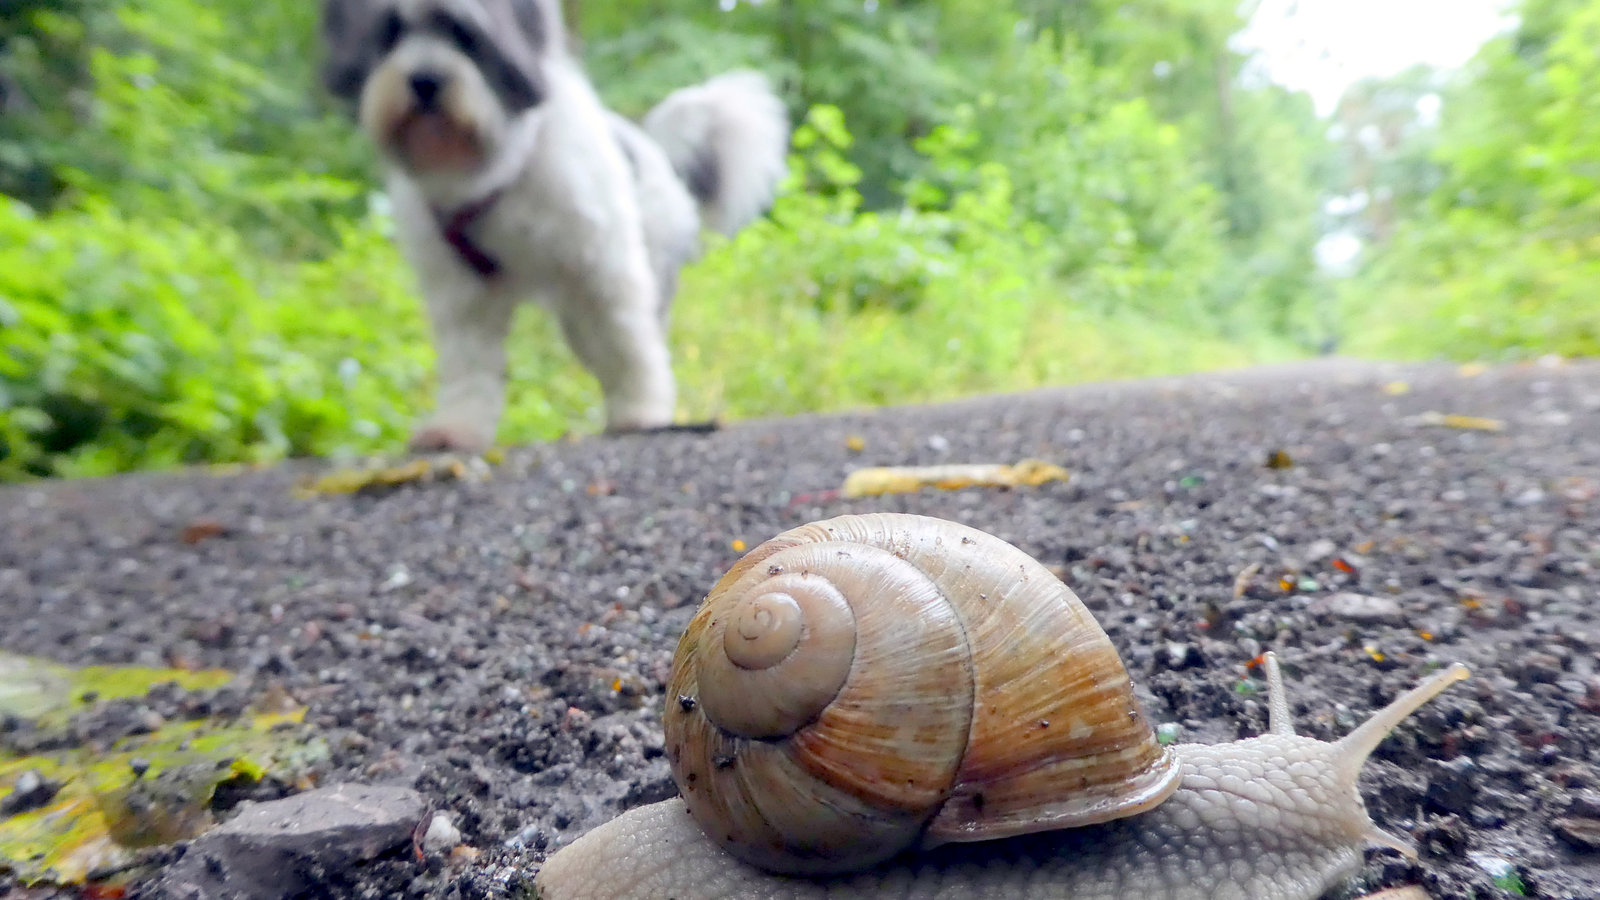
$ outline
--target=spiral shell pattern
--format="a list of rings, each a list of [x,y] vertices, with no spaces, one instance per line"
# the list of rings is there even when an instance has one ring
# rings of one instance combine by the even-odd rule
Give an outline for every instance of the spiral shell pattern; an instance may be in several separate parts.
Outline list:
[[[862,868],[914,845],[984,839],[1113,819],[1149,809],[1177,788],[1177,770],[1136,706],[1126,671],[1108,639],[1070,590],[1034,560],[994,536],[943,520],[895,514],[840,517],[787,531],[751,551],[713,588],[678,644],[664,720],[668,757],[687,806],[710,835],[738,857],[771,871],[816,875]]]

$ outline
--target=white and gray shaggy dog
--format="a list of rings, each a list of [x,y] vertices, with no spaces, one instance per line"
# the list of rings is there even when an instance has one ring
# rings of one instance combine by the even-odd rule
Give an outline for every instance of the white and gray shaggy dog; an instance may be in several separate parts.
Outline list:
[[[480,450],[491,444],[505,403],[506,341],[515,306],[532,299],[554,312],[572,350],[602,384],[608,431],[666,428],[674,420],[675,388],[666,339],[666,314],[681,266],[695,257],[702,226],[732,234],[766,209],[785,170],[788,128],[785,110],[762,75],[736,71],[670,94],[637,125],[605,108],[568,45],[558,0],[324,0],[323,31],[329,50],[325,81],[333,93],[358,103],[360,125],[379,148],[403,250],[418,274],[439,358],[437,408],[411,436],[415,450]]]

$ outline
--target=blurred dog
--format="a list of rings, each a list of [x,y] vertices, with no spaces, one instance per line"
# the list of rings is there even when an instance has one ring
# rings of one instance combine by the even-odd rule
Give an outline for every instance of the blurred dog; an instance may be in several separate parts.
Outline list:
[[[418,274],[439,358],[437,407],[412,435],[414,450],[483,449],[492,442],[505,399],[506,339],[516,304],[535,299],[555,313],[571,349],[602,384],[610,432],[669,427],[676,397],[664,325],[680,267],[696,256],[702,226],[731,234],[767,209],[784,170],[789,128],[784,108],[761,74],[739,70],[673,93],[647,114],[640,127],[605,108],[570,50],[558,0],[323,0],[323,33],[329,52],[324,81],[333,93],[356,102],[360,124],[380,151],[403,250]]]

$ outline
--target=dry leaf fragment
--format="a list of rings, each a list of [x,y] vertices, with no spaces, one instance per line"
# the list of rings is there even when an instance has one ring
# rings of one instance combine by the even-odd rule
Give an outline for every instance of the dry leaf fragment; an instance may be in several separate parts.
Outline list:
[[[1387,889],[1364,896],[1359,900],[1430,900],[1429,895],[1419,886],[1414,885]]]
[[[358,469],[341,469],[318,478],[301,480],[294,489],[295,495],[303,499],[324,495],[382,492],[405,484],[450,481],[473,482],[487,481],[490,476],[490,468],[501,455],[462,458],[451,456],[416,458],[403,463]]]
[[[1432,426],[1493,432],[1503,432],[1507,426],[1504,421],[1492,418],[1455,414],[1448,414],[1435,411],[1428,411],[1413,417],[1411,423],[1417,426]]]
[[[185,544],[194,545],[211,538],[225,535],[230,531],[225,524],[215,519],[201,518],[191,522],[180,531],[180,538]]]
[[[465,865],[476,861],[481,854],[481,851],[467,844],[460,844],[451,849],[449,855],[449,861],[451,865]]]
[[[878,467],[859,469],[847,476],[842,488],[843,496],[851,498],[915,492],[931,487],[941,490],[957,490],[970,487],[1003,487],[1036,486],[1055,481],[1066,481],[1070,476],[1065,469],[1042,460],[1026,459],[1014,465],[996,464],[962,464],[898,467]]]
[[[1236,576],[1233,589],[1233,597],[1238,600],[1247,592],[1254,578],[1260,571],[1263,565],[1259,562],[1254,562],[1247,566]]]

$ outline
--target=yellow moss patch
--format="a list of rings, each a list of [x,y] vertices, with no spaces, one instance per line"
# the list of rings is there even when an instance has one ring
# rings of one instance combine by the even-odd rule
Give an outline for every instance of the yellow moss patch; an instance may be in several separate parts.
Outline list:
[[[8,796],[24,773],[34,772],[58,788],[44,805],[0,819],[0,870],[10,870],[24,883],[81,883],[92,871],[126,863],[131,849],[190,838],[212,825],[209,805],[218,785],[237,779],[255,781],[270,774],[286,781],[302,780],[312,764],[326,757],[327,747],[319,740],[308,740],[301,726],[303,708],[224,721],[169,722],[151,733],[123,738],[102,753],[86,747],[23,756],[0,750],[0,796]],[[46,733],[61,729],[74,714],[101,700],[142,696],[154,685],[173,681],[187,689],[202,690],[224,685],[233,675],[224,671],[189,672],[143,668],[95,667],[79,670],[28,658],[0,655],[0,711],[24,718]]]

